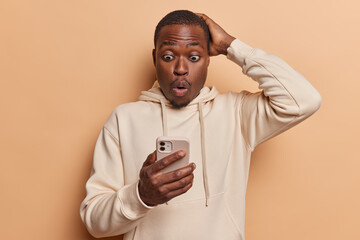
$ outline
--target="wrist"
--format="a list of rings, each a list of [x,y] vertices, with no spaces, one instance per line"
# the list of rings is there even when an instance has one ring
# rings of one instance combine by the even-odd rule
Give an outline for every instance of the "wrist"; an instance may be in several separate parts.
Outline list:
[[[224,41],[222,45],[222,49],[221,53],[225,55],[227,55],[227,50],[230,46],[231,44],[236,38],[233,37],[229,35],[224,39]]]

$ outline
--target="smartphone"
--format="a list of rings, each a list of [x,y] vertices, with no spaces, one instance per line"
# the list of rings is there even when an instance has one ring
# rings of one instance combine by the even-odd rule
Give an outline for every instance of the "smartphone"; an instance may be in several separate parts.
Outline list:
[[[162,170],[163,173],[169,172],[186,166],[189,164],[190,148],[189,140],[187,138],[183,137],[179,137],[161,136],[156,139],[156,152],[157,160],[159,160],[175,152],[180,150],[184,150],[186,153],[185,157],[174,162]]]

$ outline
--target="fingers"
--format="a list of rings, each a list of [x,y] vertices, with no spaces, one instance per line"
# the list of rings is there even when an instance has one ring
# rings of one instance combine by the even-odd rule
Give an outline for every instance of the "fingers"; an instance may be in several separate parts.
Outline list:
[[[195,13],[197,16],[201,18],[205,21],[205,17],[206,19],[207,17],[205,14],[201,13]]]
[[[168,200],[169,198],[169,200],[186,192],[192,187],[192,182],[191,182],[184,187],[170,192],[169,192],[165,195]]]
[[[183,168],[175,170],[171,172],[165,174],[157,175],[153,176],[152,180],[152,184],[156,187],[158,187],[169,184],[174,183],[178,181],[180,181],[179,185],[187,185],[187,183],[183,184],[180,182],[185,178],[191,175],[193,175],[192,174],[196,167],[194,163],[192,163],[187,166]],[[172,186],[176,186],[176,184],[174,185],[170,185]],[[178,186],[181,187],[185,187],[183,186]]]
[[[193,182],[194,177],[193,173],[182,178],[168,184],[165,184],[160,187],[159,188],[160,193],[166,196],[167,196],[168,193],[182,189],[183,189],[187,186]]]
[[[186,154],[185,151],[180,150],[170,155],[159,160],[152,165],[149,169],[150,172],[148,173],[151,175],[163,169],[172,163],[183,158]]]
[[[206,22],[207,18],[208,20],[209,18],[206,14],[200,13],[194,13]]]
[[[195,13],[196,15],[200,17],[203,21],[205,21],[206,24],[210,27],[211,24],[215,24],[215,22],[209,17],[205,14],[201,13]]]
[[[152,194],[153,196],[157,196],[158,202],[157,200],[156,204],[165,203],[173,198],[186,192],[192,187],[194,177],[193,172],[194,168],[191,163],[188,167],[165,174],[160,175],[156,177],[151,178],[148,187],[154,190]]]

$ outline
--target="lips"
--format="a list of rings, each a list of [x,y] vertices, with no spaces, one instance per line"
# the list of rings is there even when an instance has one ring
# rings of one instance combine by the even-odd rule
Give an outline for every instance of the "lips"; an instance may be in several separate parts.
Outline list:
[[[172,89],[171,87],[172,94],[178,97],[181,97],[185,95],[189,90],[191,84],[185,79],[180,79],[182,80],[175,80],[171,85]]]
[[[184,88],[172,88],[172,91],[175,96],[181,97],[185,95],[188,91],[188,89]]]

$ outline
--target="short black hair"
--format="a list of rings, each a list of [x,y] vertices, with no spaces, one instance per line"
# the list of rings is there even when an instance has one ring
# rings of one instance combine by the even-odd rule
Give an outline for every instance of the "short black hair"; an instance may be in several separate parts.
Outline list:
[[[199,26],[204,30],[205,36],[207,43],[207,49],[209,52],[210,40],[210,34],[209,29],[206,23],[198,16],[194,13],[188,10],[176,10],[169,13],[164,17],[162,18],[156,27],[154,37],[154,47],[156,47],[156,44],[160,30],[165,26],[170,25],[195,25]]]

